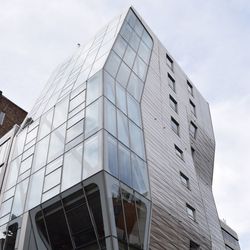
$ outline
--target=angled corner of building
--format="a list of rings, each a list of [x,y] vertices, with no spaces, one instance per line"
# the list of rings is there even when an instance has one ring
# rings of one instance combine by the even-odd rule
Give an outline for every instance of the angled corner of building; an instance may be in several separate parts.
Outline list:
[[[73,56],[57,67],[28,116],[30,122],[25,122],[16,133],[13,140],[0,198],[1,204],[0,213],[1,245],[2,249],[89,249],[130,249],[150,249],[154,250],[189,249],[225,249],[221,228],[213,196],[212,189],[215,143],[209,107],[206,101],[133,7],[130,7],[101,30],[84,46],[79,46]]]

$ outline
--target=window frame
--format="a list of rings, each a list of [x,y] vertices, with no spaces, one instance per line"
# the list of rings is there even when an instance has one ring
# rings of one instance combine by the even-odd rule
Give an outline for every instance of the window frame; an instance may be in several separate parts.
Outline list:
[[[191,111],[192,114],[196,117],[197,117],[196,112],[196,105],[191,101],[193,100],[189,100]]]
[[[188,189],[190,190],[190,181],[188,177],[182,172],[180,170],[180,178],[182,185],[183,185]],[[185,179],[185,183],[184,181]]]
[[[172,132],[173,130],[175,134],[179,136],[180,136],[180,124],[176,121],[178,120],[174,119],[171,115],[171,126]],[[175,124],[176,127],[174,127]]]
[[[178,112],[178,103],[173,96],[169,95],[169,105],[173,111],[174,110],[177,114]],[[175,104],[172,106],[171,103]]]
[[[175,153],[180,159],[184,161],[184,152],[175,144],[174,143]]]
[[[189,218],[196,222],[196,209],[190,205],[191,204],[186,203],[186,210],[188,218]],[[188,212],[188,211],[192,211],[192,215]]]
[[[173,76],[171,76],[168,72],[168,84],[171,89],[176,93],[176,89],[175,78],[174,80]]]
[[[166,63],[171,70],[173,71],[174,69],[174,62],[172,58],[166,53]]]
[[[189,80],[187,80],[187,88],[189,93],[193,98],[194,96],[193,89],[193,85],[191,84]]]
[[[191,120],[189,128],[189,132],[192,137],[192,138],[196,139],[197,133],[197,128],[196,124],[192,121]],[[195,130],[190,129],[192,128]]]

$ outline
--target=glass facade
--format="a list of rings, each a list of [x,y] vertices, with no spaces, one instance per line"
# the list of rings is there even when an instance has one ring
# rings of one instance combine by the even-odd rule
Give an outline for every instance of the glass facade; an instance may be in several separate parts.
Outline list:
[[[9,165],[2,192],[3,196],[0,213],[0,237],[4,243],[3,249],[16,249],[8,245],[18,244],[18,240],[10,243],[5,230],[12,230],[15,235],[22,227],[22,223],[18,220],[26,213],[35,214],[34,236],[36,242],[42,239],[45,249],[112,249],[133,249],[147,249],[150,212],[150,192],[140,103],[152,50],[153,42],[147,31],[131,9],[126,16],[122,15],[114,20],[97,34],[85,47],[81,48],[67,61],[58,67],[49,80],[47,85],[29,115],[34,121],[28,125],[22,124],[15,138]],[[98,186],[92,183],[66,196],[62,195],[86,180],[91,180],[101,171],[105,173],[105,177],[109,182],[106,192],[99,190]],[[111,230],[103,226],[103,221],[110,219]],[[103,207],[103,200],[105,196],[109,207],[107,212]],[[4,146],[0,147],[0,160],[4,152]],[[32,244],[26,249],[37,249]],[[50,202],[50,206],[45,205]]]

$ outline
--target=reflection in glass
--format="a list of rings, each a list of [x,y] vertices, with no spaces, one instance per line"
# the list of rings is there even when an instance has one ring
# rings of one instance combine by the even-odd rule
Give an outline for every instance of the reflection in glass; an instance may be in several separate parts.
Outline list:
[[[85,138],[89,137],[91,135],[100,129],[102,125],[101,123],[102,119],[102,115],[101,111],[102,107],[102,99],[99,99],[93,103],[86,108],[86,117],[85,134]]]
[[[116,110],[115,106],[105,99],[105,112],[104,117],[105,127],[109,133],[110,132],[112,135],[116,136]]]
[[[127,146],[129,145],[128,130],[128,120],[127,118],[123,113],[118,110],[117,111],[117,119],[118,125],[117,123],[118,127],[118,139],[122,142]]]
[[[49,151],[48,156],[48,162],[49,162],[56,158],[62,154],[64,150],[65,139],[66,123],[65,124],[61,126],[52,132],[51,135]]]
[[[123,62],[122,62],[117,75],[116,80],[125,88],[126,88],[129,77],[131,71],[129,67]]]
[[[48,135],[36,144],[35,153],[34,152],[33,168],[33,172],[34,172],[44,166],[45,166],[47,157],[47,154],[49,142],[49,135]]]
[[[5,189],[7,189],[11,187],[16,183],[18,175],[18,172],[21,160],[21,156],[20,156],[13,161],[11,163],[9,167],[9,170],[8,177]]]
[[[139,247],[140,250],[140,246],[139,231],[138,225],[136,211],[134,196],[128,192],[124,190],[122,190],[122,195],[124,210],[126,225],[127,234],[129,245],[131,245],[135,247]]]
[[[77,107],[78,106],[85,101],[85,91],[82,92],[72,99],[70,100],[70,104],[69,111],[71,111]]]
[[[129,127],[130,137],[131,149],[136,153],[142,158],[144,159],[145,157],[144,143],[142,130],[133,123],[134,122],[129,121]]]
[[[115,104],[115,86],[114,79],[106,72],[104,72],[104,94],[111,102]]]
[[[140,101],[141,97],[144,84],[143,83],[132,71],[128,84],[128,88],[127,89],[130,94],[138,101]]]
[[[100,71],[93,76],[87,81],[87,97],[86,104],[88,105],[98,98],[101,94],[102,88],[102,71]]]
[[[141,78],[144,82],[146,77],[147,66],[140,57],[137,56],[135,60],[135,62],[133,68],[134,72],[139,76],[140,80]]]
[[[68,97],[64,99],[59,103],[55,106],[54,116],[53,123],[53,128],[56,128],[66,121],[68,113],[69,98]]]
[[[129,43],[134,50],[137,51],[139,46],[140,40],[140,39],[136,33],[134,32],[133,32]]]
[[[53,112],[54,110],[52,109],[50,110],[41,117],[39,129],[38,134],[38,140],[39,140],[50,133],[52,124]]]
[[[80,182],[81,178],[82,168],[82,163],[83,145],[81,144],[67,152],[64,157],[64,162],[62,180],[62,190],[65,190],[70,187],[74,185],[79,182]]]
[[[127,239],[125,225],[123,209],[122,205],[121,196],[119,188],[119,186],[114,184],[113,186],[112,184],[112,195],[114,214],[115,220],[117,232],[117,238],[122,241],[127,243]]]
[[[118,168],[117,151],[117,140],[111,136],[107,133],[105,133],[105,164],[107,171],[113,175],[118,178]]]
[[[27,128],[27,127],[17,135],[15,142],[14,149],[13,153],[12,158],[14,158],[22,153],[24,146],[26,136]]]
[[[139,157],[132,153],[131,155],[132,163],[132,170],[133,184],[133,188],[140,193],[146,196],[148,195],[149,191],[149,187],[147,170],[146,163],[139,158]]]
[[[117,72],[121,61],[121,59],[116,55],[117,54],[112,51],[111,51],[107,62],[105,66],[105,69],[109,72],[111,76],[116,77]]]
[[[32,162],[33,157],[31,156],[27,158],[21,163],[19,174],[19,175],[23,173],[27,170],[31,168]]]
[[[140,105],[131,95],[127,94],[128,108],[128,117],[133,121],[140,127],[141,127],[141,118]]]
[[[23,181],[18,184],[17,184],[15,193],[13,205],[12,210],[12,219],[16,218],[18,216],[23,213],[25,200],[28,186],[28,182],[29,180],[27,177],[27,179]]]
[[[130,157],[130,151],[125,147],[121,144],[118,145],[118,150],[119,174],[119,179],[123,182],[130,186],[132,186],[131,166]]]
[[[127,44],[125,40],[120,36],[119,35],[115,43],[113,48],[116,53],[122,58],[126,49]]]
[[[39,204],[40,204],[41,197],[43,184],[44,174],[45,169],[44,168],[39,171],[32,175],[31,175],[29,188],[28,191],[26,205],[26,211],[34,207]]]
[[[45,192],[55,186],[59,184],[61,179],[61,168],[58,169],[50,173],[49,175],[45,176],[44,187],[43,189],[44,191]]]
[[[67,132],[66,143],[67,143],[72,140],[76,137],[83,133],[84,120],[83,120],[79,121],[79,122],[75,124],[67,130]]]
[[[85,141],[84,146],[84,150],[83,179],[85,179],[88,177],[101,170],[102,166],[102,150],[101,139],[102,133],[98,133],[87,140]]]
[[[148,64],[150,56],[151,51],[150,50],[145,44],[146,43],[142,42],[141,41],[138,53],[139,55],[144,61],[145,62]]]
[[[117,100],[116,98],[117,102],[117,107],[121,110],[126,114],[127,114],[126,101],[126,92],[124,88],[122,87],[117,82],[116,84],[116,92]]]
[[[126,51],[125,56],[124,54],[124,59],[123,59],[126,64],[131,68],[133,67],[131,66],[133,66],[136,54],[136,53],[128,44]]]

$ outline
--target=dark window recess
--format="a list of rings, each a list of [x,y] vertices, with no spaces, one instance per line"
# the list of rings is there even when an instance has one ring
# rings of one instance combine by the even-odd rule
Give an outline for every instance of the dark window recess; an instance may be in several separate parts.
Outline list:
[[[179,124],[172,116],[171,118],[171,127],[174,132],[179,136]]]
[[[195,221],[196,219],[195,209],[191,206],[188,204],[186,204],[186,208],[188,217],[193,220]]]
[[[172,71],[173,71],[173,60],[167,53],[166,55],[167,65],[169,66]]]
[[[196,107],[194,103],[190,100],[190,104],[191,112],[192,112],[195,117],[196,115]]]
[[[48,249],[56,250],[59,249],[65,250],[78,249],[99,249],[98,238],[104,238],[104,233],[103,220],[101,208],[100,194],[96,185],[93,184],[85,187],[85,195],[82,189],[77,191],[58,202],[38,212],[36,216],[36,222],[41,238]],[[99,244],[103,244],[103,242]]]
[[[195,150],[192,146],[191,149],[191,154],[194,161],[195,155]]]
[[[196,138],[197,130],[197,126],[192,122],[190,122],[190,128],[189,132],[190,130],[190,135],[194,138]]]
[[[5,116],[5,113],[1,111],[0,112],[0,125],[3,125],[4,120]]]
[[[183,152],[176,144],[175,146],[175,152],[177,156],[183,160],[184,160],[183,153]]]
[[[199,250],[200,248],[200,246],[196,243],[192,241],[190,241],[190,250]]]
[[[187,80],[187,84],[188,92],[189,92],[192,97],[193,95],[193,88],[192,84],[188,81]]]
[[[189,178],[181,172],[180,173],[181,183],[188,188],[190,187],[189,182]]]
[[[172,109],[177,113],[178,111],[177,102],[170,94],[169,97],[169,104]]]
[[[168,84],[171,89],[175,92],[176,92],[176,90],[175,81],[173,77],[168,73]]]
[[[1,243],[0,248],[1,249],[10,250],[14,250],[15,248],[16,239],[17,235],[18,225],[19,224],[15,223],[11,225],[10,225],[6,231],[6,232],[3,233],[4,235],[0,242]]]

